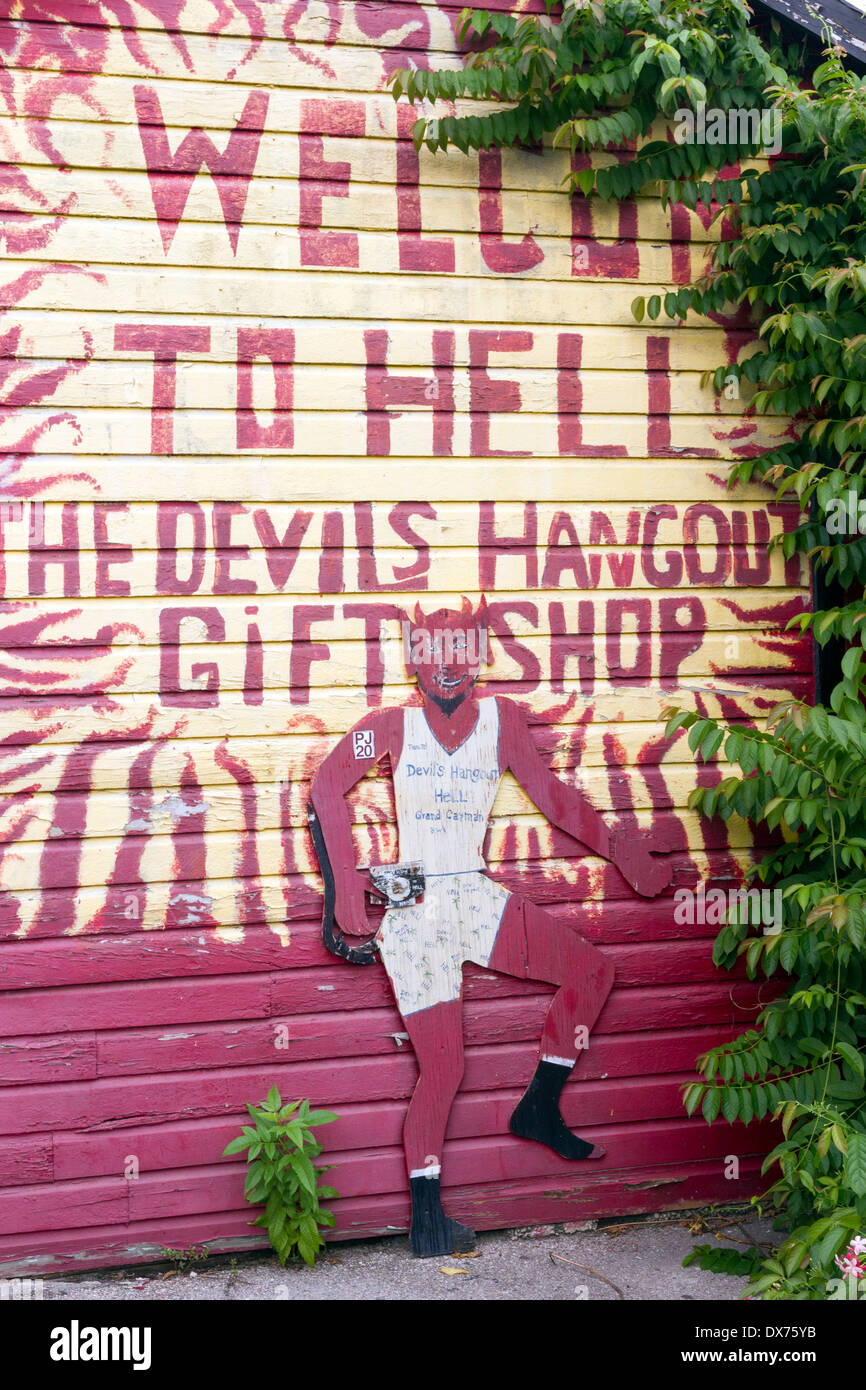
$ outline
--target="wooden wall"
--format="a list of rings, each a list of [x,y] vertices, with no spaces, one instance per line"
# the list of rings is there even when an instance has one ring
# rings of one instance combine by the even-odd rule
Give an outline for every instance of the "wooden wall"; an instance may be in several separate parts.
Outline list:
[[[796,518],[759,489],[726,492],[727,466],[787,430],[700,386],[700,372],[748,349],[742,324],[635,325],[634,295],[686,282],[704,261],[709,233],[699,217],[646,200],[619,206],[568,199],[558,188],[568,161],[556,152],[416,156],[407,135],[412,119],[383,89],[397,66],[454,64],[456,4],[218,0],[17,0],[0,19],[2,455],[0,738],[0,1269],[17,1272],[128,1262],[203,1240],[222,1250],[260,1243],[242,1199],[243,1164],[220,1157],[244,1110],[272,1086],[339,1112],[325,1131],[340,1237],[405,1230],[409,1205],[399,1135],[416,1068],[381,967],[358,971],[326,955],[319,939],[320,895],[304,811],[311,770],[366,708],[410,697],[398,631],[403,610],[487,594],[493,633],[488,679],[531,710],[540,748],[604,810],[638,826],[677,826],[674,885],[664,900],[637,900],[616,872],[549,828],[514,784],[502,786],[487,842],[490,865],[610,953],[617,982],[564,1112],[613,1156],[594,1174],[507,1135],[507,1115],[531,1072],[548,990],[470,970],[466,1003],[467,1073],[452,1119],[443,1177],[453,1212],[481,1228],[739,1199],[753,1191],[768,1130],[686,1120],[679,1093],[697,1054],[753,1017],[758,988],[712,967],[713,925],[677,925],[673,887],[737,881],[751,854],[746,827],[708,825],[683,808],[692,785],[724,774],[662,738],[661,709],[679,703],[747,720],[810,684],[810,648],[780,629],[809,599],[797,562],[765,559],[765,541]],[[359,860],[397,852],[386,777],[366,780],[353,798]],[[723,1176],[728,1154],[741,1158],[739,1182]]]

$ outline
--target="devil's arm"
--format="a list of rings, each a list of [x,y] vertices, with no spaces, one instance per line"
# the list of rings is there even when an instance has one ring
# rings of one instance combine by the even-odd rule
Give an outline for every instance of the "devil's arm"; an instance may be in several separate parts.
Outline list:
[[[609,830],[601,816],[581,792],[565,784],[551,771],[534,746],[525,716],[513,702],[500,697],[500,759],[503,772],[507,767],[550,822],[614,865],[629,885],[642,896],[653,897],[664,890],[670,882],[672,870],[670,864],[653,859],[642,833],[635,830]],[[654,848],[663,849],[670,847],[669,842],[661,843],[657,834]]]
[[[363,882],[355,867],[355,853],[346,793],[361,780],[370,769],[387,754],[391,754],[393,764],[398,759],[402,737],[402,710],[376,710],[363,719],[341,739],[317,770],[311,785],[311,801],[320,825],[335,878],[338,921],[351,913],[358,921],[342,920],[347,930],[366,930],[366,920],[363,911]],[[354,898],[354,913],[348,900]]]
[[[511,700],[499,697],[500,727],[500,748],[503,770],[509,769],[533,802],[552,824],[582,843],[593,852],[611,861],[615,858],[614,838],[602,818],[583,793],[561,781],[539,754],[532,739],[528,723],[521,709]]]

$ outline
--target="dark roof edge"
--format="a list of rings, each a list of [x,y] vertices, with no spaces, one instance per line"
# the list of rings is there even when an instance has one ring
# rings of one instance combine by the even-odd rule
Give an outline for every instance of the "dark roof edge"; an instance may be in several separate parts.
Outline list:
[[[760,0],[759,7],[765,7],[798,25],[821,37],[823,25],[828,25],[836,41],[846,53],[859,62],[866,64],[866,16],[841,0]]]

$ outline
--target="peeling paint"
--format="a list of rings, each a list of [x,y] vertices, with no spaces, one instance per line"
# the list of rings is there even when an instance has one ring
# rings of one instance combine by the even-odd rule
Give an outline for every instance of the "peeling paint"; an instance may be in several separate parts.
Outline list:
[[[212,899],[209,895],[201,893],[186,893],[182,892],[171,895],[168,905],[169,912],[183,905],[187,907],[187,915],[176,919],[177,926],[193,926],[200,925],[203,917],[210,920],[214,904]],[[200,936],[199,941],[200,945],[206,945],[206,939]]]
[[[153,805],[145,814],[130,818],[125,828],[127,833],[149,833],[160,830],[165,831],[169,825],[174,825],[186,818],[203,815],[211,809],[210,803],[203,800],[195,801],[187,801],[178,793],[171,793],[160,802]]]

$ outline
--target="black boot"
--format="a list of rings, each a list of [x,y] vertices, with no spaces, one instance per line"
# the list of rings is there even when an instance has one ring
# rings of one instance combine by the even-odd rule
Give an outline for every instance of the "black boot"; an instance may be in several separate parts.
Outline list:
[[[572,1069],[568,1066],[553,1062],[541,1060],[531,1081],[510,1119],[510,1131],[517,1136],[545,1144],[564,1158],[571,1160],[599,1159],[605,1155],[605,1149],[599,1145],[594,1146],[571,1132],[564,1123],[559,1108],[559,1097]]]
[[[469,1252],[474,1249],[476,1237],[473,1231],[445,1215],[441,1203],[439,1176],[419,1176],[410,1178],[412,1213],[410,1233],[410,1244],[413,1254],[421,1258]]]

